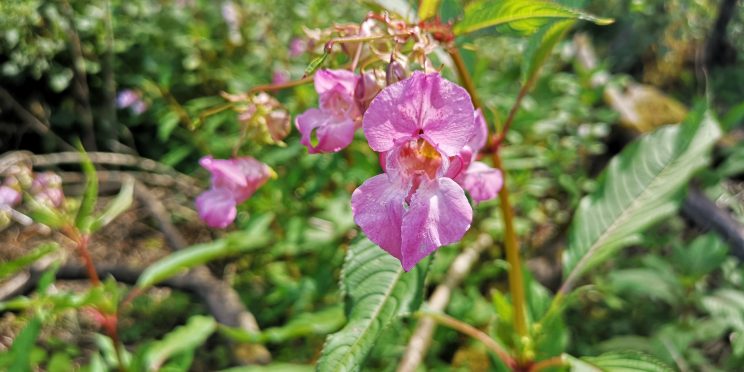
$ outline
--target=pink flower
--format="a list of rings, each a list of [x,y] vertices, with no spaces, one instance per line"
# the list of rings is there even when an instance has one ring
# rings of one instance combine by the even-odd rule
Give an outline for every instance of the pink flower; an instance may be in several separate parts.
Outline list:
[[[36,201],[51,207],[59,208],[64,201],[64,196],[62,188],[62,180],[60,176],[52,172],[43,172],[36,175],[31,185],[30,192]]]
[[[0,185],[0,211],[5,210],[11,208],[21,202],[22,196],[20,192],[13,188],[5,185]]]
[[[294,38],[290,41],[289,48],[289,57],[294,58],[299,56],[303,54],[307,49],[307,43],[302,39],[298,38]]]
[[[451,162],[456,163],[460,162],[458,170],[451,166],[448,171],[449,175],[468,192],[476,203],[495,198],[503,185],[503,178],[500,170],[493,168],[482,162],[472,160],[484,146],[488,135],[486,122],[479,108],[475,113],[475,119],[474,123],[476,129],[473,136],[458,157]]]
[[[440,247],[460,240],[472,222],[472,209],[461,186],[447,175],[451,165],[455,165],[451,158],[458,158],[462,151],[473,153],[466,147],[476,134],[474,109],[469,96],[464,89],[434,74],[415,72],[412,77],[389,86],[377,95],[370,105],[363,119],[363,128],[371,149],[385,154],[380,157],[385,163],[385,173],[369,179],[353,192],[351,203],[355,221],[372,241],[401,261],[404,270],[409,271],[422,259]],[[464,163],[460,163],[457,168],[462,169]]]
[[[237,205],[245,201],[272,176],[273,172],[268,166],[250,157],[244,157],[225,160],[213,159],[210,155],[200,159],[200,165],[209,171],[212,175],[212,185],[210,189],[197,197],[196,202],[196,207],[200,217],[204,221],[211,227],[224,228],[234,221],[237,211]]]
[[[289,75],[286,71],[282,70],[276,70],[273,72],[272,79],[272,84],[280,84],[288,82],[290,79]]]
[[[336,152],[346,147],[353,141],[354,133],[366,105],[377,92],[379,88],[373,79],[361,77],[348,70],[320,70],[316,73],[314,81],[315,88],[319,96],[319,108],[312,108],[297,117],[295,123],[301,134],[301,143],[307,147],[309,153]]]

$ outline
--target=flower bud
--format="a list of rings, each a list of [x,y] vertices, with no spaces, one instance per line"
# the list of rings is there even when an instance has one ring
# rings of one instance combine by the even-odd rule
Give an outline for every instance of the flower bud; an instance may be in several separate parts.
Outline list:
[[[390,85],[407,78],[407,74],[405,69],[403,65],[397,61],[393,61],[389,63],[386,69],[386,84]]]

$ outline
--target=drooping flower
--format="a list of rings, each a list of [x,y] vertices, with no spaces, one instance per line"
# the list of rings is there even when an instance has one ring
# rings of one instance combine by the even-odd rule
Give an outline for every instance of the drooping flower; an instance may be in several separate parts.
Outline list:
[[[297,117],[295,123],[301,134],[301,143],[308,148],[308,153],[336,152],[346,147],[352,142],[355,130],[358,126],[366,105],[380,89],[372,77],[361,77],[348,70],[319,70],[316,74],[314,80],[315,88],[319,96],[319,108],[312,108]]]
[[[422,259],[440,247],[460,240],[472,222],[472,209],[461,186],[447,175],[453,158],[458,158],[477,132],[474,124],[475,112],[468,93],[461,87],[434,74],[415,72],[411,77],[385,88],[371,103],[363,119],[363,128],[370,147],[381,154],[385,172],[367,180],[353,192],[351,203],[355,221],[372,241],[401,261],[404,270],[409,271]]]
[[[211,156],[206,156],[200,160],[200,165],[209,171],[212,175],[212,184],[210,189],[197,197],[196,206],[200,218],[210,226],[216,228],[225,228],[234,221],[237,213],[237,205],[242,203],[246,200],[273,175],[273,171],[265,164],[258,161],[251,157],[243,157],[224,160],[215,159]]]

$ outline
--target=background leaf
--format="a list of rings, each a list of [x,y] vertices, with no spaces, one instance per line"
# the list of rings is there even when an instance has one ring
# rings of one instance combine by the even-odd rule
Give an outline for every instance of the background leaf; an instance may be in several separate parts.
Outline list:
[[[359,369],[367,355],[384,329],[399,315],[413,311],[420,305],[423,295],[422,290],[429,260],[420,263],[409,272],[404,272],[399,261],[365,238],[350,247],[342,272],[341,285],[346,301],[348,323],[338,332],[329,336],[323,349],[318,365],[318,371],[354,371]]]
[[[86,178],[86,184],[83,196],[75,218],[75,226],[84,233],[88,233],[92,221],[91,216],[94,210],[98,195],[98,180],[95,168],[89,157],[80,144],[81,166]]]
[[[5,262],[0,263],[0,280],[2,280],[9,276],[13,275],[27,266],[31,265],[39,259],[57,250],[59,247],[57,243],[51,242],[53,243],[48,243],[42,244],[30,252],[18,258]]]
[[[421,0],[418,11],[418,17],[420,21],[422,21],[435,16],[437,13],[439,6],[439,0]]]
[[[134,188],[134,178],[128,177],[123,183],[120,191],[116,198],[110,203],[104,211],[91,225],[90,229],[94,232],[107,225],[132,205]]]
[[[628,371],[651,372],[670,372],[674,370],[659,360],[647,354],[639,352],[627,351],[625,352],[616,352],[606,353],[596,357],[568,358],[572,371],[577,371],[581,372],[588,371],[600,371],[613,372]]]
[[[489,27],[506,25],[510,29],[522,34],[530,34],[535,32],[542,26],[551,20],[562,19],[580,19],[594,22],[599,25],[611,24],[614,20],[607,18],[602,18],[591,15],[582,11],[564,6],[560,4],[548,1],[518,0],[507,0],[495,1],[481,0],[470,4],[465,10],[465,16],[454,28],[454,33],[460,35],[465,34]]]
[[[148,370],[156,370],[171,356],[184,352],[191,352],[205,342],[208,337],[214,332],[217,326],[216,322],[212,317],[198,315],[190,318],[186,324],[177,328],[168,334],[161,340],[151,344],[145,357]]]
[[[600,179],[597,190],[582,199],[570,227],[568,247],[564,253],[563,266],[567,284],[574,280],[591,266],[596,264],[614,250],[627,244],[642,230],[677,210],[680,193],[695,172],[707,164],[710,150],[720,134],[718,124],[707,109],[700,107],[681,125],[664,127],[630,145],[611,160]]]

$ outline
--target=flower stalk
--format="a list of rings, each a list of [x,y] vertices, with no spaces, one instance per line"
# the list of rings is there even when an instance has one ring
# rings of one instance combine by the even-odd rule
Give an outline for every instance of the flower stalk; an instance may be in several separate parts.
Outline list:
[[[495,146],[492,157],[494,167],[501,170],[504,184],[499,192],[500,208],[504,222],[505,232],[505,247],[507,260],[510,266],[509,275],[509,286],[514,312],[514,325],[518,335],[522,339],[529,337],[526,319],[526,303],[521,261],[519,253],[519,244],[514,227],[514,214],[509,198],[508,188],[506,184],[506,173],[503,168],[497,146]],[[457,47],[453,46],[447,49],[454,62],[458,76],[471,97],[474,106],[479,109],[480,103],[473,82]],[[517,109],[528,88],[523,87],[516,101],[504,126],[505,131],[513,119]],[[505,135],[503,130],[497,139]]]

